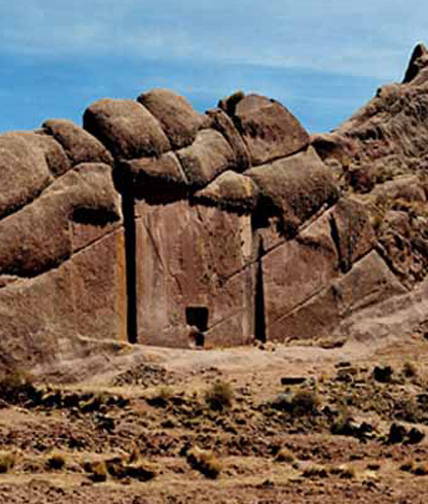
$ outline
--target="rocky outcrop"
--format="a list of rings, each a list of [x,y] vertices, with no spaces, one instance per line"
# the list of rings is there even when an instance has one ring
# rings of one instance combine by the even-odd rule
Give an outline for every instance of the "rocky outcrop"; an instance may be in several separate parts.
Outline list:
[[[408,288],[412,288],[425,277],[428,270],[427,226],[428,122],[428,50],[420,43],[414,50],[402,84],[392,84],[381,87],[374,98],[332,133],[312,136],[311,141],[320,156],[335,174],[342,190],[360,201],[368,212],[376,232],[376,248],[391,269]]]
[[[255,339],[286,340],[361,333],[360,313],[371,311],[378,305],[419,292],[428,270],[427,182],[428,152],[428,107],[427,50],[422,46],[416,47],[403,83],[383,87],[372,101],[334,132],[310,137],[295,117],[280,103],[258,95],[239,92],[220,101],[217,107],[201,115],[183,98],[170,91],[157,89],[141,94],[136,101],[103,99],[90,106],[84,113],[82,128],[66,120],[48,120],[36,131],[0,135],[0,169],[4,181],[0,201],[0,351],[5,364],[14,359],[33,364],[77,352],[82,337],[104,340],[111,339],[166,346],[225,346],[246,344]]]

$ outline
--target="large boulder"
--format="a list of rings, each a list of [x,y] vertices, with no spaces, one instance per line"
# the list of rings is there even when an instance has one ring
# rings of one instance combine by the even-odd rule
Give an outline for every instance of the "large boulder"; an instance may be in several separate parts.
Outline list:
[[[330,171],[322,162],[313,149],[310,148],[302,152],[246,171],[245,175],[251,178],[259,188],[262,196],[270,201],[280,212],[284,234],[292,236],[296,233],[299,226],[321,209],[325,205],[330,206],[338,199],[338,191]]]
[[[52,138],[40,132],[34,132],[20,131],[18,132],[5,133],[3,137],[17,138],[21,138],[30,146],[35,150],[38,150],[42,152],[45,158],[47,164],[53,176],[57,177],[68,171],[72,167],[61,145]]]
[[[192,201],[198,202],[210,206],[217,206],[224,209],[245,213],[249,213],[256,208],[259,194],[259,190],[255,183],[250,178],[230,170],[228,170],[220,175],[206,187],[196,192],[192,197]]]
[[[157,156],[169,150],[171,146],[158,120],[142,105],[131,100],[103,99],[92,104],[85,112],[83,118],[84,128],[90,133],[97,138],[119,159],[128,159],[139,158],[143,156]]]
[[[309,136],[299,122],[285,107],[275,100],[254,94],[250,94],[237,101],[231,110],[230,100],[226,100],[226,107],[221,101],[220,103],[231,116],[247,145],[253,165],[259,165],[275,159],[293,154],[305,148],[309,143]]]
[[[154,200],[171,197],[174,199],[177,193],[182,193],[188,182],[180,163],[175,153],[171,151],[158,157],[147,157],[126,161],[120,162],[120,173],[128,185],[131,184],[133,193],[140,197]],[[124,190],[130,191],[129,186]]]
[[[195,139],[197,131],[207,123],[207,118],[203,116],[195,111],[189,102],[183,97],[170,90],[162,89],[154,89],[139,96],[137,100],[158,119],[173,148],[178,149],[191,145]]]
[[[10,214],[32,201],[36,197],[53,181],[53,176],[50,171],[43,150],[34,146],[34,144],[23,137],[19,135],[0,135],[0,174],[2,182],[2,188],[0,196],[0,217]]]
[[[197,135],[195,142],[190,146],[177,151],[177,155],[181,163],[184,172],[191,187],[196,188],[202,187],[206,185],[223,172],[228,169],[233,168],[235,161],[233,150],[225,138],[219,132],[212,129],[201,130]]]
[[[0,273],[17,275],[23,277],[33,277],[59,264],[72,255],[72,235],[70,231],[70,222],[74,221],[99,225],[105,225],[110,222],[118,221],[121,217],[118,195],[113,186],[109,166],[100,164],[81,164],[78,169],[71,171],[53,183],[45,193],[30,205],[0,221]]]
[[[43,130],[54,138],[62,147],[70,160],[71,164],[74,166],[81,163],[98,162],[113,165],[113,157],[103,144],[97,139],[79,126],[75,125],[72,121],[61,119],[52,119],[44,122],[42,126]]]
[[[245,143],[229,116],[224,111],[218,108],[207,111],[207,114],[211,121],[211,127],[221,133],[226,139],[232,148],[235,156],[235,169],[240,172],[245,170],[250,167],[251,162],[249,153]]]

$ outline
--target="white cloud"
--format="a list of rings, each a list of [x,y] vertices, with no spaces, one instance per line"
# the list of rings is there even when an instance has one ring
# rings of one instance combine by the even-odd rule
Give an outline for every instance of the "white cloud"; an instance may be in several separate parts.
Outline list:
[[[121,0],[75,0],[69,3],[47,0],[26,0],[13,4],[0,0],[4,4],[0,8],[0,46],[2,51],[48,58],[84,57],[88,55],[118,56],[123,55],[167,60],[174,59],[233,64],[251,64],[290,68],[296,67],[355,75],[367,75],[388,80],[401,78],[411,49],[426,33],[428,11],[424,0],[409,0],[405,3],[400,0],[361,0],[358,4],[336,0],[272,0],[262,3],[258,0],[218,0],[214,2],[202,2],[198,0]]]

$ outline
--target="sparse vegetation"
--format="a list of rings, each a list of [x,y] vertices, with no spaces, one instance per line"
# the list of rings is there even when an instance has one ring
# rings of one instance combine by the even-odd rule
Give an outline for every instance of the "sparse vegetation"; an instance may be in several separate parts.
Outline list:
[[[284,448],[280,448],[275,457],[276,462],[292,464],[296,461],[295,455],[288,448],[282,447]]]
[[[64,454],[60,453],[61,452],[53,451],[48,457],[46,461],[46,465],[49,470],[60,470],[64,467],[66,463],[66,459]]]
[[[217,411],[222,411],[232,406],[233,398],[233,389],[230,383],[222,381],[216,381],[210,389],[206,391],[205,396],[205,400],[210,409]]]
[[[83,466],[84,470],[88,473],[88,477],[94,482],[105,482],[108,477],[108,473],[107,466],[105,462],[101,460],[97,461],[86,461]]]
[[[33,377],[29,374],[22,371],[16,368],[5,373],[0,379],[0,399],[10,404],[21,404],[29,402],[37,402],[36,400],[41,396],[41,392],[35,386],[33,382]]]
[[[315,414],[320,404],[320,399],[318,395],[316,390],[309,388],[302,388],[295,393],[292,397],[291,401],[292,413],[297,416]]]
[[[10,451],[0,451],[0,473],[6,473],[10,471],[15,465],[17,461],[17,456],[16,452]]]
[[[187,461],[192,468],[197,470],[207,477],[211,479],[216,479],[220,474],[222,470],[223,466],[220,460],[210,451],[203,450],[195,446],[187,453]]]
[[[416,377],[418,373],[416,364],[414,362],[406,361],[403,366],[403,372],[402,370],[403,375],[407,378],[412,378]]]
[[[329,474],[325,467],[313,464],[311,464],[303,470],[302,475],[303,477],[308,478],[326,478],[330,475]]]

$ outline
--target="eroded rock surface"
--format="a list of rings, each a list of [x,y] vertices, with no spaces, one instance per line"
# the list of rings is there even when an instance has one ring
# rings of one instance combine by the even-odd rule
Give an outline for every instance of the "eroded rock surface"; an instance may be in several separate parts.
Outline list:
[[[420,292],[428,270],[428,52],[421,44],[414,51],[403,83],[384,86],[371,101],[334,132],[309,136],[295,117],[277,101],[254,94],[235,93],[204,114],[195,111],[185,99],[168,90],[151,90],[140,95],[136,101],[103,99],[90,106],[83,115],[83,128],[65,120],[50,119],[34,132],[12,132],[0,136],[0,171],[3,182],[0,198],[0,347],[4,363],[27,360],[32,364],[75,354],[82,338],[109,339],[170,346],[225,346],[246,344],[255,339],[287,340],[362,333],[360,313],[375,311],[377,304],[412,298],[412,292]]]

